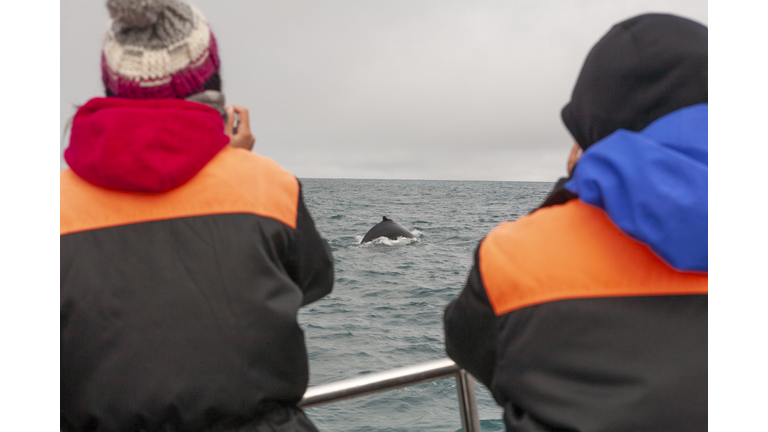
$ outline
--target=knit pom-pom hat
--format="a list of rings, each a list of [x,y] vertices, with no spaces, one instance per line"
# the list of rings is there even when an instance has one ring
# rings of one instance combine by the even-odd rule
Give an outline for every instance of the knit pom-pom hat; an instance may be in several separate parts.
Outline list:
[[[136,99],[161,98],[183,98],[211,87],[207,82],[212,81],[218,86],[219,61],[216,42],[204,16],[196,9],[178,0],[108,0],[107,5],[111,18],[105,35],[102,56],[102,78],[108,95]]]

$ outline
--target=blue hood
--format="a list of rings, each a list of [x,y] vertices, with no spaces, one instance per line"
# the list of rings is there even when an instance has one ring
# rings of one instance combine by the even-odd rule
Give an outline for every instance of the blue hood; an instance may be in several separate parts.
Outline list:
[[[654,252],[674,268],[683,271],[708,271],[708,104],[698,104],[678,110],[659,118],[638,133],[619,129],[591,146],[583,154],[565,188],[578,196],[583,201],[604,210],[612,221],[629,236],[648,245]]]

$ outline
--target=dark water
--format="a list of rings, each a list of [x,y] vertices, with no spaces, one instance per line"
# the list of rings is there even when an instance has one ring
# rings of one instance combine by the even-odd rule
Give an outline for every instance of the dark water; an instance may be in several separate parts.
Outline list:
[[[526,214],[539,205],[552,187],[553,183],[379,180],[303,179],[305,201],[322,236],[329,241],[335,262],[335,285],[331,295],[299,311],[299,320],[305,332],[310,362],[311,386],[445,357],[442,318],[444,307],[460,293],[472,262],[473,252],[481,238],[498,224]],[[306,411],[321,431],[457,431],[460,426],[455,380],[449,378],[311,408]],[[361,237],[385,215],[416,234],[416,238],[360,244]],[[482,431],[502,431],[501,411],[485,387],[476,383]]]

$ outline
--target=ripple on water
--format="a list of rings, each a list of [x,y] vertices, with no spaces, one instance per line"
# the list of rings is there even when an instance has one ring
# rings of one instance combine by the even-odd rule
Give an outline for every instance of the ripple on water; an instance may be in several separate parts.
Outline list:
[[[365,180],[302,179],[305,201],[320,233],[328,241],[334,256],[336,279],[333,294],[300,310],[299,319],[305,334],[310,363],[310,384],[315,385],[357,376],[361,372],[371,373],[445,357],[442,318],[445,305],[457,296],[464,285],[478,242],[501,221],[514,219],[537,208],[554,183]],[[308,416],[323,432],[346,431],[457,431],[460,427],[454,379],[444,379],[307,409]],[[407,242],[359,244],[364,234],[384,214],[418,235]],[[486,388],[477,384],[478,407],[483,431],[502,431],[501,411]]]

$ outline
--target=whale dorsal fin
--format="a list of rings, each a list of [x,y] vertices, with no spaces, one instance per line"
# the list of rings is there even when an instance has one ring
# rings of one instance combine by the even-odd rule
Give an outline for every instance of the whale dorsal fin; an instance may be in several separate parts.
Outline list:
[[[389,219],[385,216],[383,216],[383,218],[382,222],[387,221],[391,221],[391,219]]]

